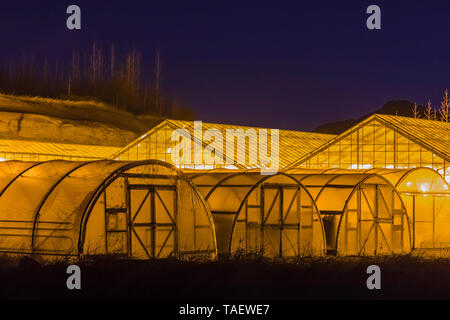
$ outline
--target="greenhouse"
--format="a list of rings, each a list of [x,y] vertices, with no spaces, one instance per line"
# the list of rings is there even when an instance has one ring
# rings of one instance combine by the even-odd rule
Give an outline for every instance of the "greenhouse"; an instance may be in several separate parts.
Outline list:
[[[418,248],[424,249],[439,248],[450,248],[450,192],[449,187],[445,180],[435,170],[428,168],[415,168],[413,169],[358,169],[328,169],[324,170],[318,169],[291,169],[286,171],[287,173],[292,172],[307,174],[316,173],[338,174],[339,173],[375,173],[381,175],[392,183],[396,190],[400,195],[406,208],[410,223],[411,244],[413,249]]]
[[[356,125],[328,142],[323,146],[314,151],[300,158],[289,166],[294,168],[298,167],[318,169],[340,168],[347,169],[367,169],[376,168],[399,169],[407,169],[419,167],[428,167],[436,170],[450,183],[450,123],[441,121],[429,120],[387,115],[375,114]]]
[[[308,255],[323,255],[325,251],[325,240],[322,222],[317,208],[314,201],[306,189],[294,179],[284,174],[268,175],[261,175],[259,171],[223,170],[216,170],[201,172],[192,172],[188,174],[199,190],[204,196],[210,208],[215,223],[219,253],[223,254],[250,253],[262,254],[267,257],[296,257]]]
[[[385,178],[376,174],[352,173],[335,174],[313,173],[307,173],[302,169],[292,169],[287,171],[287,174],[303,184],[313,197],[320,212],[323,222],[326,235],[327,247],[328,252],[343,255],[370,255],[400,253],[410,252],[411,243],[407,213],[400,196],[389,181]]]
[[[85,161],[105,159],[109,159],[113,153],[114,153],[121,149],[119,147],[75,144],[59,143],[22,140],[0,139],[0,161],[10,160],[33,161],[63,160],[76,161]]]
[[[42,257],[112,254],[138,259],[199,256],[214,258],[216,254],[215,235],[211,216],[205,202],[196,189],[182,173],[171,165],[154,160],[135,162],[129,162],[105,160],[85,162],[78,162],[54,160],[45,162],[0,161],[0,252],[14,254],[30,254]]]
[[[411,225],[411,231],[412,247],[425,249],[434,248],[446,248],[450,247],[450,194],[449,187],[445,180],[435,171],[429,168],[416,168],[407,170],[377,169],[368,170],[367,172],[375,172],[381,175],[391,182],[401,196],[407,211]]]
[[[335,135],[287,130],[268,129],[242,126],[166,119],[145,134],[114,154],[109,158],[117,160],[139,160],[156,159],[176,165],[180,168],[195,169],[210,169],[219,168],[238,169],[261,168],[266,167],[260,153],[271,154],[273,150],[278,149],[279,157],[279,167],[282,168],[313,151],[336,136]],[[172,157],[175,153],[176,145],[182,140],[186,149],[186,154],[181,158],[182,162],[178,164],[173,161]],[[178,130],[182,135],[173,140],[172,135]],[[278,143],[273,140],[277,131]]]

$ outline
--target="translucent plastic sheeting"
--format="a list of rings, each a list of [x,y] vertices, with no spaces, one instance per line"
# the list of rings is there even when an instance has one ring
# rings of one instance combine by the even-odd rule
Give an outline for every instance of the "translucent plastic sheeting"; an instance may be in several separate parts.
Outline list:
[[[35,224],[35,219],[42,200],[55,183],[60,179],[68,172],[78,167],[81,163],[60,161],[41,162],[37,165],[30,167],[19,175],[15,177],[15,180],[5,188],[0,199],[1,228],[0,245],[1,250],[12,251],[30,252],[32,247],[32,242]]]
[[[312,194],[320,211],[326,233],[327,245],[327,250],[343,255],[370,255],[396,253],[410,252],[411,244],[409,225],[406,209],[399,194],[388,180],[377,174],[355,173],[347,173],[325,174],[301,169],[297,170],[291,169],[286,172],[303,184]]]
[[[404,202],[410,222],[412,243],[413,248],[427,249],[432,248],[446,248],[450,247],[450,195],[449,186],[441,175],[436,171],[430,168],[416,168],[403,170],[397,169],[379,169],[328,169],[324,170],[318,169],[291,169],[286,171],[286,173],[302,174],[313,173],[326,173],[330,174],[345,173],[376,173],[381,175],[392,183]]]
[[[231,171],[209,172],[197,173],[192,171],[188,174],[207,201],[214,219],[217,237],[219,253],[225,254],[246,253],[256,253],[271,257],[295,257],[307,255],[321,255],[325,253],[325,241],[323,227],[317,207],[306,189],[295,180],[283,174],[264,176],[257,172],[247,171],[229,170]]]
[[[0,164],[0,183],[5,186],[0,197],[0,221],[1,225],[0,252],[15,253],[30,253],[44,255],[115,254],[141,259],[152,258],[161,258],[169,256],[182,257],[196,255],[215,257],[216,251],[214,227],[207,205],[196,189],[182,173],[171,165],[155,160],[136,162],[124,162],[104,160],[89,162],[52,161],[38,163],[4,162]]]
[[[25,170],[37,164],[33,162],[11,161],[4,161],[0,163],[0,194],[2,194],[6,186],[12,181],[16,178]]]
[[[413,247],[422,249],[435,248],[450,248],[450,194],[449,187],[444,178],[435,171],[428,168],[418,168],[409,170],[400,177],[396,176],[396,180],[395,185],[397,190],[401,195],[411,221]],[[394,180],[391,174],[384,174],[385,178]]]

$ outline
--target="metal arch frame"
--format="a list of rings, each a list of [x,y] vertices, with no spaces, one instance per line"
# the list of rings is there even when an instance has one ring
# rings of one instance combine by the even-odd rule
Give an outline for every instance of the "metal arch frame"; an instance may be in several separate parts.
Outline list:
[[[212,216],[209,207],[194,184],[192,182],[181,170],[170,164],[159,160],[149,159],[151,160],[133,161],[124,161],[124,165],[108,175],[97,187],[86,205],[81,216],[81,217],[78,235],[78,255],[83,254],[83,250],[86,230],[88,220],[95,205],[102,192],[105,191],[108,186],[117,179],[118,175],[130,169],[144,165],[159,165],[170,169],[177,173],[175,177],[179,177],[188,183],[192,188],[195,194],[202,204],[208,218],[210,225],[210,230],[212,233],[212,239],[215,246],[213,250],[216,258],[217,254],[217,243],[214,224]]]
[[[442,179],[447,186],[449,186],[448,185],[447,181],[443,178],[441,174],[435,170],[431,168],[427,167],[415,167],[417,168],[406,169],[405,171],[397,182],[396,181],[395,188],[396,188],[401,184],[406,177],[408,175],[414,172],[415,171],[423,170],[427,170],[431,171]]]
[[[325,184],[321,186],[316,186],[321,188],[315,198],[314,198],[310,195],[312,199],[313,199],[316,203],[320,195],[326,186],[328,186],[328,184],[337,178],[343,175],[344,174],[336,174],[330,173],[332,174],[317,173],[313,173],[309,174],[298,174],[303,176],[302,177],[301,179],[294,178],[296,174],[288,174],[297,181],[303,185],[302,181],[308,178],[313,176],[328,175],[332,176]],[[305,188],[306,189],[307,189],[306,185]]]
[[[384,168],[381,167],[377,168],[363,169],[363,172],[369,174],[375,173],[381,175],[396,173],[409,170],[409,169],[391,168]],[[389,172],[379,173],[384,170],[387,171],[391,171]],[[354,170],[352,169],[346,169],[349,170]],[[356,170],[358,170],[357,168]]]
[[[19,177],[36,167],[47,163],[63,161],[64,160],[55,159],[53,160],[52,160],[36,162],[19,173],[12,179],[11,179],[5,187],[1,190],[0,194],[0,198],[2,197],[7,190],[13,183],[17,181]],[[31,253],[33,252],[33,248],[34,230],[35,224],[34,217],[32,218],[33,224],[31,240],[31,245],[30,250],[31,248]],[[16,160],[10,160],[13,161],[18,161]]]
[[[207,186],[212,186],[211,190],[204,196],[204,200],[207,201],[209,197],[213,190],[215,190],[218,186],[218,185],[227,180],[230,178],[234,177],[234,176],[242,174],[244,171],[242,170],[237,171],[239,172],[229,172],[229,175],[227,175],[218,181],[213,184]],[[206,175],[210,173],[207,172],[203,172],[196,175],[188,178],[192,181],[193,184],[197,185],[194,181],[195,179]]]
[[[224,177],[210,186],[212,186],[204,198],[207,201],[212,193],[221,184],[229,179],[230,179],[236,176],[247,173],[254,169],[227,169],[230,171],[219,171],[224,169],[220,168],[216,168],[211,170],[202,172],[193,176],[189,177],[192,181],[196,179],[197,178],[208,175],[218,173],[222,173],[229,174]]]
[[[215,226],[213,218],[209,207],[207,203],[196,186],[191,180],[189,177],[184,174],[182,170],[168,163],[157,160],[157,163],[173,170],[177,173],[177,175],[187,182],[194,192],[194,193],[200,201],[207,215],[210,225],[210,229],[212,233],[212,238],[213,242],[215,245],[214,252],[215,250],[215,257],[217,257],[218,251],[217,246],[217,242],[215,230]]]
[[[326,237],[323,222],[322,216],[319,209],[318,208],[317,204],[316,199],[313,198],[311,194],[307,188],[301,181],[306,178],[310,176],[311,175],[308,175],[304,177],[300,180],[298,180],[294,177],[288,174],[286,174],[288,176],[296,181],[300,186],[305,191],[312,201],[314,207],[319,217],[319,221],[321,226],[323,239],[324,241],[324,253],[326,253],[327,249]],[[281,172],[281,174],[285,174],[286,173]]]
[[[405,180],[407,176],[415,171],[424,170],[428,170],[433,172],[433,174],[438,176],[444,183],[448,188],[449,185],[445,179],[437,170],[427,167],[415,167],[417,168],[413,168],[404,170],[405,171],[395,185],[395,189],[397,190],[397,187]],[[416,221],[414,211],[415,213],[415,195],[413,195],[413,207],[414,205],[412,216],[411,218],[412,220],[411,230],[413,234],[412,237],[412,243],[411,248],[412,250],[416,249],[415,245],[416,240],[415,236],[416,228]],[[434,201],[435,194],[429,192],[423,194],[428,194],[432,196],[433,198],[433,204],[435,200]],[[405,193],[407,194],[409,192],[399,192],[400,196],[401,195]],[[450,195],[450,193],[447,188],[447,192],[444,194]],[[433,211],[433,221],[436,217],[434,215],[434,208]]]
[[[208,201],[209,199],[209,198],[214,191],[225,182],[230,179],[240,175],[243,175],[244,173],[243,171],[239,171],[239,172],[232,173],[223,178],[216,183],[207,194],[205,197],[205,201]]]
[[[301,189],[305,191],[312,201],[312,203],[318,215],[321,228],[322,232],[322,240],[324,247],[324,255],[326,252],[326,241],[325,232],[321,215],[319,210],[314,199],[304,185],[296,179],[289,175],[283,172],[278,172],[277,174],[264,176],[257,182],[251,187],[244,197],[239,206],[232,224],[231,233],[228,246],[228,253],[231,253],[231,246],[234,232],[235,232],[236,223],[238,218],[239,213],[241,210],[245,202],[253,191],[268,179],[273,177],[279,175],[285,176],[293,180],[293,182],[297,183]],[[232,176],[234,177],[237,175],[245,175],[245,171],[240,173]]]
[[[315,201],[318,201],[319,198],[322,193],[330,184],[332,182],[338,178],[342,177],[345,174],[328,174],[331,175],[335,175],[329,179],[321,188],[317,195],[316,196]],[[344,207],[345,209],[345,205],[344,203]]]
[[[89,161],[83,162],[79,165],[76,166],[68,171],[55,182],[50,188],[41,200],[39,205],[38,206],[33,218],[33,225],[31,241],[31,252],[34,253],[35,237],[36,229],[37,225],[37,221],[40,215],[40,211],[48,198],[50,195],[60,183],[72,173],[77,170],[86,165],[91,163],[103,161],[104,160],[95,160],[93,161]]]
[[[342,211],[344,213],[348,205],[350,200],[359,186],[369,179],[375,177],[373,176],[380,178],[393,188],[394,192],[398,197],[400,201],[404,215],[406,218],[410,248],[412,248],[411,243],[410,223],[405,206],[403,200],[400,195],[395,186],[384,177],[380,174],[376,173],[363,173],[359,172],[353,174],[366,175],[359,182],[353,185],[349,185],[349,188],[353,188],[353,189],[347,198],[344,204]],[[321,188],[314,200],[316,204],[320,196],[325,188],[329,187],[330,183],[336,179],[336,178],[351,174],[350,172],[348,173],[331,173],[328,175],[336,175],[326,182]],[[324,169],[321,173],[301,174],[297,174],[304,176],[300,179],[295,178],[295,173],[290,174],[298,181],[301,182],[305,179],[311,177],[315,175],[321,175],[326,174],[325,172],[332,169],[340,169],[338,168],[332,168],[328,169]],[[338,250],[337,246],[338,242],[339,235],[341,230],[341,225],[343,217],[343,214],[340,217],[337,230],[335,242],[336,244],[336,250]],[[318,213],[322,216],[321,212]]]
[[[391,186],[394,192],[397,196],[400,201],[404,215],[406,219],[408,232],[409,244],[410,249],[412,249],[411,240],[410,224],[406,208],[402,199],[400,195],[397,191],[395,187],[384,177],[378,174],[374,173],[370,174],[355,185],[352,191],[349,195],[346,201],[342,211],[343,214],[340,217],[336,235],[336,250],[338,253],[338,240],[341,230],[341,226],[344,213],[348,206],[350,200],[353,196],[356,190],[364,183],[369,179],[376,177],[380,178],[385,181],[388,186]]]
[[[329,174],[376,174],[384,177],[385,175],[397,173],[401,173],[401,176],[398,181],[396,181],[394,186],[397,190],[397,188],[403,181],[406,177],[408,175],[415,171],[422,170],[429,170],[440,177],[444,181],[446,185],[449,185],[442,175],[435,169],[428,167],[417,167],[413,168],[405,169],[385,168],[381,168],[359,169],[350,169],[334,168],[324,169],[320,172],[312,173],[300,173],[299,175]],[[288,170],[294,170],[297,168],[291,168],[284,171],[289,174],[296,175],[296,173],[289,173]],[[298,168],[301,170],[306,170],[304,171],[313,170],[319,170],[321,169],[316,169]],[[356,170],[356,172],[351,172],[352,170]],[[343,169],[346,172],[342,172]],[[357,171],[361,169],[363,171]],[[332,171],[335,170],[335,172]]]
[[[29,167],[23,170],[19,173],[12,179],[11,179],[5,187],[1,190],[0,195],[0,199],[6,191],[17,179],[28,171],[44,163],[50,162],[53,161],[59,161],[57,160],[50,160],[48,161],[36,162]]]
[[[441,174],[432,168],[426,167],[415,167],[417,168],[403,169],[399,169],[377,168],[366,169],[362,171],[365,174],[376,175],[383,178],[383,180],[388,181],[390,185],[394,188],[395,192],[402,203],[402,210],[406,211],[406,216],[409,234],[410,247],[412,251],[414,249],[414,245],[412,242],[413,235],[411,232],[414,224],[413,217],[409,217],[408,213],[404,204],[404,201],[401,195],[404,194],[398,190],[399,185],[404,182],[408,175],[416,171],[425,170],[431,171],[436,177],[440,177],[443,182],[447,185],[448,184]],[[391,183],[384,175],[390,174],[394,174],[399,172],[401,175],[399,179],[395,183]],[[335,169],[326,169],[321,172],[325,173],[329,171],[336,170],[339,174],[339,170],[348,170],[348,172],[341,173],[341,175],[350,174],[351,169],[341,169],[337,168]],[[342,215],[339,222],[338,229],[336,239],[336,246],[337,246],[340,229],[341,224],[343,216]],[[352,191],[344,206],[343,213],[348,206],[348,200],[354,195],[352,194],[356,191]],[[317,201],[320,194],[319,193],[316,199]],[[356,172],[360,174],[362,172]],[[305,169],[306,171],[309,169]]]

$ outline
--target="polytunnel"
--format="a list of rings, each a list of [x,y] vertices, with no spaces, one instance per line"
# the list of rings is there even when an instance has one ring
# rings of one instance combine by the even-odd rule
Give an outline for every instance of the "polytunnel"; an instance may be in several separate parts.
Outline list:
[[[110,254],[140,259],[159,258],[174,256],[180,258],[193,255],[199,255],[212,258],[216,256],[215,234],[211,216],[206,204],[196,188],[180,171],[171,165],[155,160],[132,162],[105,160],[82,162],[54,160],[43,162],[4,161],[0,163],[0,252],[15,254],[31,254],[44,257],[63,255],[68,256]]]
[[[209,206],[214,220],[217,239],[218,251],[222,254],[233,254],[239,252],[252,253],[256,252],[268,257],[294,257],[310,255],[321,255],[325,253],[325,240],[322,222],[317,208],[314,201],[307,190],[296,180],[284,174],[266,175],[261,175],[259,171],[222,170],[218,169],[210,171],[186,173],[204,196]]]
[[[405,207],[399,194],[387,179],[377,174],[357,173],[348,173],[326,174],[303,169],[291,169],[286,171],[288,175],[293,177],[304,185],[314,198],[321,215],[325,229],[328,252],[343,255],[370,255],[396,253],[410,252],[411,244],[408,219]]]
[[[392,183],[396,190],[400,195],[406,208],[410,223],[411,245],[413,249],[418,248],[423,249],[442,248],[446,248],[450,247],[450,192],[448,184],[442,176],[434,169],[425,167],[421,167],[410,169],[389,169],[385,168],[361,169],[292,169],[298,173],[327,173],[331,174],[342,173],[375,173],[381,175]]]
[[[415,168],[406,170],[390,169],[373,169],[366,171],[377,173],[389,180],[395,187],[397,191],[401,196],[406,208],[411,224],[411,229],[412,247],[424,249],[435,248],[446,248],[450,247],[450,195],[449,186],[441,175],[436,171],[430,168]]]

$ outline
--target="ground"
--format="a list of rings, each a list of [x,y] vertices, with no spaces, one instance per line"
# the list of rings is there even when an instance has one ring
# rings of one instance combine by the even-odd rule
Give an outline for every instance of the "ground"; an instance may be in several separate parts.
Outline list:
[[[409,255],[373,258],[349,257],[304,258],[294,262],[272,261],[258,258],[243,259],[235,258],[216,262],[182,261],[170,259],[147,261],[136,261],[108,257],[77,261],[82,271],[82,290],[68,290],[66,286],[68,261],[40,264],[28,258],[22,260],[3,258],[0,265],[0,298],[38,298],[117,299],[167,299],[181,301],[187,299],[214,300],[219,301],[246,299],[278,300],[315,299],[450,299],[450,259],[414,257]],[[369,276],[366,272],[367,267],[373,264],[379,265],[381,269],[381,290],[367,290],[366,281]]]
[[[160,122],[162,118],[149,115],[143,115],[137,116],[130,113],[96,101],[84,100],[80,101],[62,100],[39,97],[33,97],[6,95],[0,93],[0,139],[19,139],[66,143],[104,145],[122,147],[130,142]]]

